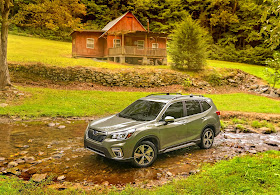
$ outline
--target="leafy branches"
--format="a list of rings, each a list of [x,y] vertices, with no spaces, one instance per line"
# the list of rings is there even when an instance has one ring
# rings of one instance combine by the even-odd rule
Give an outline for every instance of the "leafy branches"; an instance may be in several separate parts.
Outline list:
[[[270,83],[271,83],[273,88],[274,88],[276,84],[280,81],[280,53],[276,52],[275,52],[273,56],[273,59],[268,59],[266,62],[266,63],[269,68],[266,68],[265,70],[265,74],[269,79]]]

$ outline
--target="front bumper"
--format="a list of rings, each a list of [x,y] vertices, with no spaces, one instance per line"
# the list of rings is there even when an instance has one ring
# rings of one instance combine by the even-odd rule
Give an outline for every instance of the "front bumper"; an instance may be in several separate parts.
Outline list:
[[[134,147],[135,146],[131,147],[131,146],[128,141],[128,140],[121,141],[117,141],[109,139],[105,139],[104,141],[100,142],[95,141],[89,138],[85,135],[84,138],[84,147],[89,150],[97,154],[107,158],[116,160],[121,161],[130,161],[132,158],[132,154]],[[115,157],[117,156],[113,153],[112,148],[121,148],[123,153],[123,157]]]

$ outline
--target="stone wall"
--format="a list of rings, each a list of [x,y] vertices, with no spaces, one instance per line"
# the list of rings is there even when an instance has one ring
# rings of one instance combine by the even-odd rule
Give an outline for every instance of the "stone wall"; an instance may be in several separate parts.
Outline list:
[[[9,70],[13,73],[19,73],[28,75],[29,77],[34,75],[36,77],[40,77],[54,81],[75,81],[91,83],[96,83],[101,84],[105,86],[119,86],[142,87],[150,87],[165,86],[177,84],[182,84],[187,77],[187,75],[174,71],[170,70],[148,69],[150,70],[137,68],[133,69],[119,69],[115,70],[101,69],[86,67],[66,67],[48,66],[40,64],[9,64]]]

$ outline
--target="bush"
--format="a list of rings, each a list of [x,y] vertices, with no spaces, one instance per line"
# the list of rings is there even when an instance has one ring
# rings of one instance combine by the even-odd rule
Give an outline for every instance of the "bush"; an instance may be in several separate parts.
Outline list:
[[[211,71],[207,71],[209,72],[205,74],[204,79],[208,82],[213,86],[218,86],[222,85],[222,82],[223,78],[221,74],[215,70]]]
[[[172,40],[170,44],[170,51],[171,57],[174,63],[172,67],[179,69],[198,70],[203,69],[206,63],[206,55],[207,43],[206,38],[207,32],[200,26],[198,22],[194,21],[191,16],[187,16],[184,21],[177,26],[172,36]]]
[[[262,126],[260,122],[258,121],[252,121],[251,126],[254,128],[260,128]]]

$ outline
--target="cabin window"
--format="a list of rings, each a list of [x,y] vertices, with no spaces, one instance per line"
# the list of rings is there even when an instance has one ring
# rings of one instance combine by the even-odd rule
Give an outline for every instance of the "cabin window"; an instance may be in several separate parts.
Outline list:
[[[158,47],[158,43],[152,43],[152,49],[157,49]]]
[[[144,40],[138,40],[137,43],[137,49],[143,50],[144,48]]]
[[[94,49],[94,39],[92,38],[87,38],[86,47],[92,49]]]
[[[121,40],[119,39],[114,39],[113,42],[113,47],[116,48],[121,47]]]

